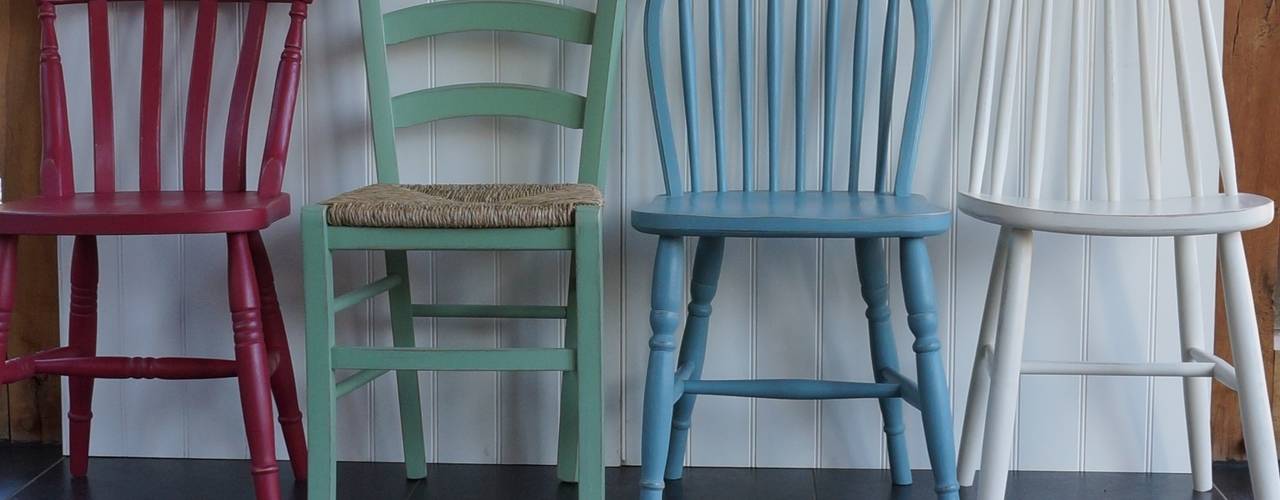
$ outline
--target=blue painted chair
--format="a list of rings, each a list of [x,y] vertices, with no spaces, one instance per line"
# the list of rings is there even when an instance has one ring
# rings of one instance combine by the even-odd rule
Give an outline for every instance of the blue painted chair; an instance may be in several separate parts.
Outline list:
[[[902,400],[921,410],[939,499],[958,499],[952,420],[938,335],[932,275],[924,237],[943,233],[950,225],[950,212],[911,192],[931,50],[929,1],[910,0],[915,39],[912,74],[894,181],[890,182],[890,143],[901,1],[887,0],[880,94],[874,192],[857,190],[867,72],[870,0],[857,1],[853,48],[840,46],[842,0],[827,0],[822,71],[813,71],[809,60],[818,58],[810,40],[816,1],[784,2],[795,14],[794,103],[783,103],[783,0],[768,0],[766,20],[767,167],[768,191],[755,190],[755,131],[756,61],[754,42],[738,49],[741,131],[726,131],[726,19],[723,0],[709,0],[707,30],[716,185],[705,190],[699,178],[701,142],[698,68],[693,0],[678,0],[679,46],[684,115],[683,125],[673,121],[663,57],[664,0],[648,0],[644,27],[648,73],[666,194],[632,213],[632,225],[641,232],[660,235],[653,275],[650,354],[644,400],[642,498],[660,499],[665,480],[681,479],[687,433],[697,394],[788,399],[879,398],[885,425],[893,483],[910,484],[911,476],[903,430]],[[862,293],[867,303],[875,383],[859,383],[815,380],[703,380],[701,376],[708,324],[726,237],[779,238],[854,238]],[[891,327],[884,239],[900,238],[902,278],[919,373],[919,385],[900,372]],[[821,190],[806,190],[803,181],[791,191],[783,190],[782,121],[785,113],[803,114],[818,104],[809,93],[811,76],[821,77],[822,130],[809,130],[804,119],[795,120],[794,179],[810,179],[806,170],[812,162],[820,168]],[[847,191],[835,191],[837,92],[842,74],[852,75],[851,129],[852,151]],[[685,273],[684,237],[698,237],[688,314],[678,360],[675,351]],[[742,190],[731,190],[725,152],[731,141],[742,144]],[[755,40],[753,0],[740,0],[737,18],[739,40]],[[804,139],[820,132],[822,144],[818,163],[811,158]],[[676,146],[676,128],[682,125],[686,134],[687,164]],[[852,57],[852,68],[842,66],[844,56]]]

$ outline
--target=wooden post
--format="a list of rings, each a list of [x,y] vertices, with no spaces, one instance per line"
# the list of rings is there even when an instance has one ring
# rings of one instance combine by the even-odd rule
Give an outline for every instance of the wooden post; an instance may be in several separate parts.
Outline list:
[[[41,156],[41,129],[37,67],[39,44],[39,34],[35,1],[6,1],[0,5],[0,146],[0,197],[7,200],[39,195],[38,167]],[[59,339],[56,241],[52,237],[35,238],[21,238],[19,250],[19,278],[14,320],[7,355],[11,357],[57,346]],[[58,377],[39,377],[12,384],[0,390],[0,440],[58,442],[61,436],[60,391]]]
[[[1280,96],[1275,86],[1280,79],[1280,10],[1266,0],[1225,0],[1224,78],[1231,118],[1240,190],[1280,200],[1280,143],[1275,140],[1280,131]],[[1280,224],[1274,223],[1266,228],[1244,233],[1244,240],[1253,287],[1265,363],[1271,385],[1273,419],[1280,414],[1275,388],[1278,381],[1274,358],[1275,302],[1278,259],[1280,255]],[[1246,458],[1236,395],[1218,384],[1213,393],[1213,446],[1215,459],[1239,460]],[[1216,353],[1229,360],[1230,350],[1226,329],[1223,302],[1219,293],[1216,320]]]

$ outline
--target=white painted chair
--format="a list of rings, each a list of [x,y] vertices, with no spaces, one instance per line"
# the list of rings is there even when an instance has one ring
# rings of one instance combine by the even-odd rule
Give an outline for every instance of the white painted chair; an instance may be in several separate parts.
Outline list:
[[[1074,0],[1071,5],[1048,0],[1041,11],[1039,31],[1027,32],[1028,0],[1014,0],[1007,9],[1003,0],[991,0],[986,21],[969,187],[959,198],[960,211],[1001,227],[986,300],[963,430],[958,472],[961,485],[972,486],[981,457],[980,499],[1004,500],[1013,436],[1020,374],[1183,376],[1193,482],[1197,492],[1211,490],[1210,391],[1213,378],[1238,392],[1255,498],[1280,500],[1280,478],[1254,305],[1240,232],[1270,224],[1274,211],[1272,200],[1238,191],[1222,73],[1220,45],[1209,0],[1168,0],[1168,26],[1157,25],[1159,0]],[[1087,235],[1174,238],[1182,362],[1147,364],[1023,361],[1033,235],[1037,231]],[[1162,197],[1162,174],[1166,164],[1160,158],[1155,84],[1158,47],[1163,46],[1164,26],[1171,37],[1189,196]],[[1213,294],[1213,283],[1200,283],[1194,235],[1216,235],[1235,367],[1215,356],[1205,340],[1201,293]],[[1095,49],[1090,43],[1090,9],[1101,9],[1102,31],[1104,165],[1097,196],[1090,196],[1085,182],[1087,125],[1093,122],[1084,105]],[[1064,123],[1067,154],[1060,160],[1046,158],[1054,61],[1069,65]],[[1027,70],[1030,122],[1028,155],[1011,151],[1015,99],[1023,62],[1023,39],[1037,38],[1033,72]],[[1205,192],[1195,134],[1210,134],[1216,139],[1218,169],[1223,192]],[[1120,113],[1140,113],[1144,165],[1119,162],[1122,136],[1134,136],[1140,131],[1119,129]],[[1067,8],[1072,10],[1068,60],[1054,50],[1053,17]],[[1145,194],[1125,199],[1120,188],[1121,169],[1143,169]],[[1118,47],[1136,44],[1138,65],[1133,75],[1118,71]],[[1194,25],[1185,10],[1197,8],[1203,63],[1191,60]],[[1010,161],[1025,161],[1025,186],[1006,185]],[[1060,171],[1065,175],[1065,194],[1042,189],[1045,176]],[[1119,86],[1137,81],[1140,99],[1121,100]],[[1191,82],[1195,77],[1207,77],[1208,96]],[[1208,110],[1196,117],[1197,100],[1206,101]],[[1136,28],[1117,22],[1121,15],[1135,20]]]

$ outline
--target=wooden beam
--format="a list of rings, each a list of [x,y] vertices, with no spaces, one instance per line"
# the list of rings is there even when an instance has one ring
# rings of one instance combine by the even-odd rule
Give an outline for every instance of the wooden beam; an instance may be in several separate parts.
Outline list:
[[[38,196],[38,167],[41,156],[41,130],[37,66],[38,62],[39,36],[35,1],[8,1],[0,5],[0,182],[0,197],[6,200]],[[58,346],[59,338],[56,241],[52,238],[22,238],[19,248],[19,291],[7,355],[11,357]],[[44,376],[10,385],[0,395],[0,437],[20,441],[58,442],[61,437],[59,378]]]
[[[1275,139],[1280,133],[1280,94],[1275,89],[1280,77],[1280,9],[1270,0],[1225,0],[1224,77],[1232,125],[1240,190],[1280,200],[1280,142]],[[1277,264],[1280,253],[1280,224],[1274,223],[1269,227],[1245,233],[1244,241],[1252,280],[1267,373],[1271,381],[1273,419],[1280,414],[1275,388],[1277,379],[1274,351],[1275,312],[1273,298],[1276,294]],[[1245,458],[1236,394],[1218,385],[1213,392],[1213,413],[1214,459],[1240,460]],[[1230,360],[1230,345],[1227,336],[1222,300],[1219,292],[1216,320],[1216,353]]]

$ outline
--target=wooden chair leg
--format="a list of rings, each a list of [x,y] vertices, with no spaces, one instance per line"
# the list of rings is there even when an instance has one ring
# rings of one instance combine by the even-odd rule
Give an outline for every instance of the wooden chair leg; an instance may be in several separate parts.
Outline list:
[[[575,271],[577,342],[576,352],[578,445],[578,500],[601,500],[605,498],[603,443],[603,348],[601,337],[603,326],[602,304],[603,298],[603,262],[599,207],[579,207],[576,212],[574,266]]]
[[[1014,435],[1014,421],[1016,412],[1029,288],[1030,268],[1032,253],[1032,234],[1030,230],[1016,229],[1010,232],[1008,240],[1008,254],[996,338],[996,346],[982,449],[982,461],[978,479],[981,500],[1004,500]]]
[[[876,383],[888,383],[884,370],[898,370],[899,362],[891,324],[891,312],[889,304],[889,292],[883,239],[856,239],[855,251],[862,296],[867,306],[866,314],[869,324],[869,337],[874,375]],[[913,482],[905,434],[905,425],[903,419],[903,401],[899,398],[884,398],[879,400],[887,446],[892,483],[896,485],[908,485]]]
[[[579,402],[579,377],[576,371],[561,372],[560,405],[558,440],[557,476],[560,481],[570,483],[579,483],[579,451],[580,445],[578,416]],[[566,305],[566,316],[564,342],[564,348],[577,350],[578,346],[578,312],[576,277],[576,261],[577,253],[573,253],[574,265],[571,265]]]
[[[331,353],[334,343],[333,304],[333,278],[331,253],[328,249],[327,228],[324,206],[310,206],[303,209],[302,217],[304,296],[306,320],[306,358],[308,415],[309,465],[307,487],[308,498],[315,500],[333,500],[336,495],[336,463],[332,452],[335,439],[335,381]]]
[[[227,236],[228,247],[229,301],[233,325],[236,361],[238,365],[238,378],[246,433],[248,440],[256,497],[260,500],[276,500],[280,498],[279,471],[275,456],[274,435],[271,401],[270,366],[266,345],[252,254],[247,233],[236,233]]]
[[[259,292],[266,347],[270,356],[275,362],[275,368],[271,375],[271,388],[279,414],[278,418],[290,458],[295,480],[305,481],[307,470],[307,455],[305,431],[302,425],[302,416],[297,398],[297,392],[287,335],[277,296],[273,272],[265,245],[260,234],[255,232],[250,235],[250,245]]]
[[[1195,240],[1188,236],[1175,237],[1175,250],[1179,320],[1182,354],[1182,361],[1191,362],[1190,352],[1194,349],[1204,350],[1206,343],[1203,329],[1204,319],[1202,310],[1199,265]],[[1194,491],[1210,492],[1213,488],[1211,426],[1210,420],[1212,379],[1201,377],[1184,377],[1183,384],[1187,430]]]
[[[903,238],[900,243],[900,262],[909,327],[915,337],[912,348],[916,354],[919,392],[927,447],[935,480],[935,490],[940,500],[959,500],[959,486],[956,480],[955,446],[952,415],[950,409],[950,395],[945,368],[941,354],[941,342],[937,334],[937,317],[932,269],[925,241],[921,238]]]
[[[16,297],[17,271],[17,247],[18,237],[9,235],[0,236],[0,361],[7,360],[8,335],[10,331]]]
[[[662,237],[659,241],[652,280],[650,325],[652,332],[644,398],[644,417],[642,427],[642,445],[641,500],[661,500],[674,407],[675,343],[674,333],[680,322],[679,308],[682,297],[685,255],[683,237]]]
[[[1280,498],[1280,471],[1277,467],[1277,455],[1258,328],[1244,250],[1240,233],[1226,233],[1218,236],[1218,246],[1226,309],[1227,322],[1238,386],[1240,411],[1254,497],[1267,499]]]
[[[711,304],[717,289],[723,258],[724,238],[703,237],[698,241],[692,273],[688,311],[677,366],[680,371],[687,374],[690,380],[700,380],[706,348],[709,320],[712,310]],[[696,399],[695,395],[690,394],[681,396],[675,404],[665,476],[668,480],[682,479],[687,443],[687,436]]]
[[[74,240],[70,279],[71,283],[68,328],[69,346],[81,356],[92,356],[96,354],[96,338],[98,275],[98,252],[95,236],[77,236]],[[68,377],[69,409],[68,413],[69,429],[70,470],[74,478],[87,475],[94,381],[92,377]]]
[[[419,386],[419,372],[410,370],[396,371],[397,386],[406,474],[409,479],[421,479],[427,476],[426,462],[425,441]],[[405,251],[386,251],[385,256],[387,275],[402,276],[402,284],[389,291],[389,297],[393,343],[395,347],[412,348],[416,345],[412,311],[412,300],[407,255]]]
[[[981,317],[979,338],[972,368],[963,424],[957,471],[959,484],[963,487],[969,487],[973,485],[982,449],[983,433],[990,390],[990,355],[995,349],[996,333],[1008,255],[1009,229],[1003,227],[998,238],[986,295],[983,313]]]

